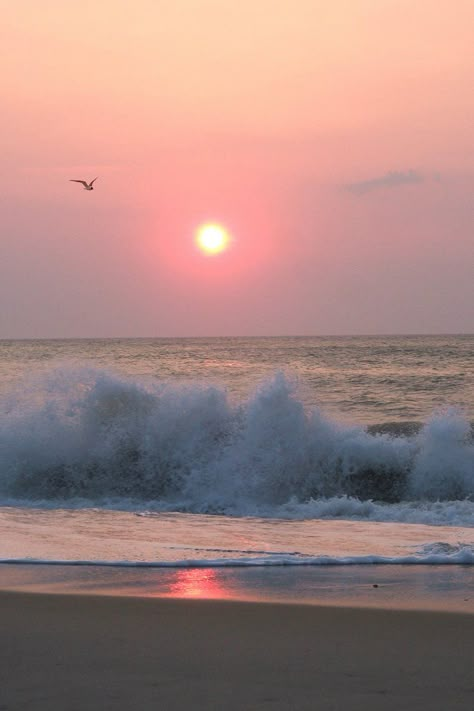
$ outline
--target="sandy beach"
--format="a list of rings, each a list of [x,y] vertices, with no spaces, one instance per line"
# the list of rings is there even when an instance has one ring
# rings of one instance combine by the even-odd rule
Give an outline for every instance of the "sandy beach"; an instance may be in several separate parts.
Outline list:
[[[2,592],[0,596],[1,660],[0,710],[5,711],[89,711],[113,709],[214,710],[355,710],[472,710],[474,703],[474,676],[471,665],[474,654],[474,616],[466,614],[259,603],[123,598]]]

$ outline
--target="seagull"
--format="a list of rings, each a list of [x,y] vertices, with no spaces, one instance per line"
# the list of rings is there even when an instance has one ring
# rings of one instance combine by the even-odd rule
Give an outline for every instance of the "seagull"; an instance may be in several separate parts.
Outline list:
[[[83,180],[79,180],[71,179],[70,182],[77,182],[82,184],[85,190],[91,191],[95,188],[93,188],[93,184],[97,179],[98,176],[95,178],[89,183]]]

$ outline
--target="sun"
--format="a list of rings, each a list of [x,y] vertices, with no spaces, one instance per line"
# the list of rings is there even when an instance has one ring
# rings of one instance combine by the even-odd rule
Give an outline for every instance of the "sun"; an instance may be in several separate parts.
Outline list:
[[[208,255],[215,255],[227,249],[230,242],[230,236],[227,230],[222,226],[216,223],[208,223],[202,225],[197,229],[195,238],[197,245],[201,251]]]

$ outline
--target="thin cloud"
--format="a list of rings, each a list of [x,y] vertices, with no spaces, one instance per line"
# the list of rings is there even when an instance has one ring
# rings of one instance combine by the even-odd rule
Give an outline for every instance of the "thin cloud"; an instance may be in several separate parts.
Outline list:
[[[351,183],[344,186],[345,190],[355,195],[363,195],[370,192],[386,188],[394,188],[403,186],[409,184],[414,184],[423,182],[424,178],[421,174],[414,170],[406,171],[390,171],[381,176],[367,180]]]

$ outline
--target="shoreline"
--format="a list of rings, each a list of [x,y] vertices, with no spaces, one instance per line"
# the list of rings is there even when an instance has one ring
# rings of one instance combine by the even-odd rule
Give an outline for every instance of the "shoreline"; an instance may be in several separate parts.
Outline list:
[[[10,564],[0,564],[0,591],[63,595],[92,596],[139,599],[208,600],[372,609],[425,610],[474,614],[474,583],[471,566],[312,566],[223,567],[153,568]]]
[[[9,592],[0,592],[0,621],[2,632],[0,706],[18,711],[108,710],[151,709],[215,711],[313,709],[368,711],[410,709],[464,711],[473,707],[472,659],[474,652],[474,616],[441,612],[370,609],[278,603],[196,600],[183,600]]]

